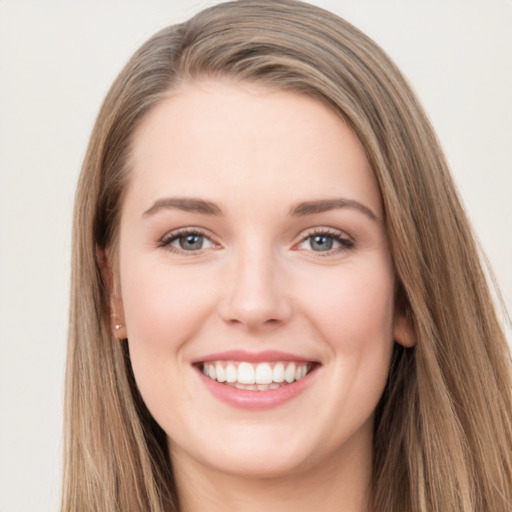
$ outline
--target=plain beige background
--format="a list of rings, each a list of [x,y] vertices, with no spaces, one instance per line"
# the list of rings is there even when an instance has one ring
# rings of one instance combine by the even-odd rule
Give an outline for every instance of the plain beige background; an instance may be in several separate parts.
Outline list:
[[[60,491],[62,403],[69,278],[71,212],[75,184],[95,115],[111,82],[131,53],[149,36],[164,25],[185,19],[209,2],[194,0],[0,0],[0,512],[57,511]],[[342,15],[376,40],[395,60],[416,88],[437,130],[477,232],[495,270],[510,311],[512,307],[512,6],[511,0],[319,0],[314,2]]]

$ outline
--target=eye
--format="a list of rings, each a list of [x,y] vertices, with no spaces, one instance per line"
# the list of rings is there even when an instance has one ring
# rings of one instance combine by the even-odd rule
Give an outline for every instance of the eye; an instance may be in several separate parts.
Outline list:
[[[181,249],[188,251],[193,250],[197,250],[202,249],[205,242],[205,237],[199,234],[189,234],[185,235],[182,235],[175,240],[178,244]]]
[[[164,247],[174,252],[189,252],[194,253],[206,249],[211,248],[215,246],[211,239],[202,232],[198,230],[187,229],[183,229],[166,235],[159,243],[159,247]]]
[[[342,250],[351,249],[354,245],[354,241],[340,232],[336,232],[329,230],[318,230],[308,235],[302,240],[298,246],[299,249],[310,250],[315,252],[332,253],[336,253]]]

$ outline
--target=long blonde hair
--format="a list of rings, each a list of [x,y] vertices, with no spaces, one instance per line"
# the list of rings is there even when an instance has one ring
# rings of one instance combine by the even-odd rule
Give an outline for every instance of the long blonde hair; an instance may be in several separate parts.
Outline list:
[[[103,279],[97,250],[115,246],[124,187],[129,178],[128,159],[132,135],[145,114],[178,84],[207,77],[227,77],[310,95],[339,113],[361,141],[381,191],[386,226],[398,284],[396,305],[409,317],[418,344],[410,350],[395,346],[388,384],[379,405],[375,424],[372,511],[406,512],[510,512],[512,508],[512,390],[510,356],[494,310],[474,239],[435,135],[419,103],[397,68],[374,42],[345,21],[319,8],[291,0],[243,0],[210,7],[185,23],[161,30],[138,50],[114,82],[98,115],[81,173],[75,204],[70,325],[66,385],[65,469],[62,511],[178,511],[179,505],[166,446],[165,434],[150,416],[136,389],[126,345],[112,339],[108,287]]]

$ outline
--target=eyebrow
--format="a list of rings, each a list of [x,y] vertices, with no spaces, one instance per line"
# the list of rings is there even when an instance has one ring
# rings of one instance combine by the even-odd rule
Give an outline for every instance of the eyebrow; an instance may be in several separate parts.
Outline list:
[[[337,199],[332,199],[309,201],[299,203],[290,209],[290,215],[302,217],[303,216],[318,214],[335,209],[346,208],[356,209],[374,221],[378,221],[379,217],[368,207],[358,201],[341,198],[335,198]]]
[[[178,197],[174,198],[166,198],[158,200],[146,211],[144,213],[144,217],[153,214],[162,209],[177,209],[188,212],[209,215],[213,215],[217,216],[222,214],[221,209],[214,203],[200,199],[194,198],[183,198]]]
[[[293,206],[289,212],[289,216],[300,217],[317,214],[336,209],[347,208],[356,209],[374,221],[378,221],[379,217],[368,207],[358,201],[340,198],[330,199],[301,202]],[[144,212],[144,216],[148,216],[164,209],[176,209],[188,212],[201,214],[218,216],[222,215],[222,211],[220,207],[212,202],[196,198],[169,197],[157,200],[148,210]]]

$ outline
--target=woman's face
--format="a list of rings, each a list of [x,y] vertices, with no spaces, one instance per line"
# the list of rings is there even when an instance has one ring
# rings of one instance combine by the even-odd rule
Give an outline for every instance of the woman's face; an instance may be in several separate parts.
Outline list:
[[[148,409],[167,435],[173,463],[212,468],[231,473],[262,476],[287,474],[355,458],[363,460],[370,451],[374,410],[385,385],[394,338],[399,337],[402,321],[394,313],[394,277],[383,222],[379,190],[358,140],[337,115],[321,103],[298,94],[224,82],[211,82],[184,86],[152,109],[134,135],[129,185],[122,205],[115,304],[124,320],[135,379]]]

